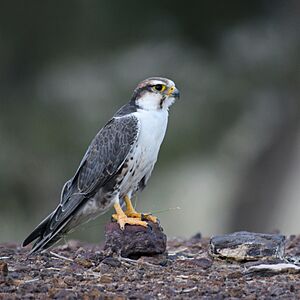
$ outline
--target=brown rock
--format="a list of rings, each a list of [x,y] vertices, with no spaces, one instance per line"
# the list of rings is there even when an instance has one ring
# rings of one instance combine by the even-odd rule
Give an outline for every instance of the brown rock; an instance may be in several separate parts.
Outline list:
[[[161,254],[150,256],[145,256],[141,257],[138,261],[140,263],[146,263],[154,265],[166,266],[168,262],[167,257],[167,253],[163,253],[165,254]]]
[[[86,268],[89,268],[93,266],[93,264],[90,260],[84,259],[76,259],[75,261],[79,264]]]
[[[148,226],[146,227],[139,226],[133,225],[125,225],[125,229],[121,230],[119,226],[116,222],[111,222],[106,225],[105,232],[105,245],[104,250],[107,252],[115,253],[119,254],[123,257],[137,259],[142,256],[151,256],[164,253],[166,250],[166,244],[167,238],[163,231],[162,227],[157,223],[148,222]]]
[[[0,261],[0,275],[6,276],[8,273],[8,267],[7,263],[1,260]]]
[[[117,258],[109,257],[105,257],[107,258],[103,259],[102,263],[107,265],[111,267],[120,267],[121,265],[120,259],[119,261]]]
[[[112,283],[113,281],[112,277],[109,276],[104,274],[104,275],[101,276],[99,280],[100,283],[105,284]]]
[[[195,264],[195,265],[200,267],[204,269],[207,269],[211,267],[213,263],[212,260],[205,258],[201,258],[199,259],[195,259],[191,261]]]

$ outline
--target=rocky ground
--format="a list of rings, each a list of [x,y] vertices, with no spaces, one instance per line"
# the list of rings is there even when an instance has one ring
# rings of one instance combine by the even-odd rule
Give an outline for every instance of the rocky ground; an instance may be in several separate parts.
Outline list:
[[[203,238],[199,234],[187,240],[175,239],[168,241],[167,248],[167,253],[149,256],[142,256],[138,259],[124,258],[103,250],[103,246],[86,244],[74,240],[65,245],[54,248],[51,252],[27,257],[28,249],[22,249],[16,244],[0,244],[0,299],[45,299],[49,298],[62,299],[182,299],[188,298],[197,299],[237,299],[241,298],[250,299],[268,299],[272,298],[289,299],[300,299],[300,272],[296,261],[295,268],[286,267],[281,269],[255,268],[263,262],[261,257],[257,260],[237,260],[220,259],[216,254],[212,257],[209,253],[210,243],[209,238]],[[296,259],[300,254],[300,236],[291,236],[286,239],[285,250],[287,256]],[[266,264],[275,263],[283,263],[279,258],[274,257]]]

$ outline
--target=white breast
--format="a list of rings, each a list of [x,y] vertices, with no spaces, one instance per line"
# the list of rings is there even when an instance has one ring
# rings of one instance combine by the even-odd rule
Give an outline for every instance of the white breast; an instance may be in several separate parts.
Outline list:
[[[138,138],[136,145],[132,154],[134,159],[129,162],[129,169],[134,169],[134,176],[132,176],[133,172],[128,172],[121,188],[122,192],[129,193],[135,189],[140,181],[146,176],[147,180],[150,176],[153,168],[157,160],[158,155],[161,144],[165,135],[168,119],[168,110],[153,111],[149,111],[141,110],[133,113],[138,119],[140,123],[140,129]]]
[[[145,152],[145,156],[150,160],[154,160],[156,161],[158,153],[166,131],[168,119],[168,110],[150,111],[141,110],[133,114],[138,118],[140,122],[140,130],[138,140],[138,144]]]

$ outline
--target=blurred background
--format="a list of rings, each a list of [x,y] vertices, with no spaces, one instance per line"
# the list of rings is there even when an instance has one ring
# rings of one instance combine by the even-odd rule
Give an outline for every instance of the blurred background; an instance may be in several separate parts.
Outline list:
[[[3,1],[0,6],[0,241],[21,241],[47,215],[56,207],[64,181],[72,177],[92,138],[120,106],[128,102],[137,83],[149,76],[165,76],[174,80],[181,92],[181,99],[171,108],[168,131],[160,152],[159,160],[146,189],[135,201],[137,208],[145,212],[150,211],[159,217],[167,235],[187,237],[201,231],[205,236],[238,230],[269,232],[279,229],[283,233],[300,233],[300,105],[299,97],[300,75],[300,1],[266,1],[262,0],[240,1],[152,1],[148,3],[139,1],[61,1]],[[79,228],[70,238],[78,238],[95,243],[103,238],[104,225],[110,218],[110,212],[94,221]]]

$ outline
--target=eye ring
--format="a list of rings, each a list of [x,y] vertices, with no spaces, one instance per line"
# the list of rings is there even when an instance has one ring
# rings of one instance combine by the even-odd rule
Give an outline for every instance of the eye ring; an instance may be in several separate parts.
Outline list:
[[[162,84],[157,84],[153,86],[153,88],[155,91],[162,92],[166,89],[166,86]]]

